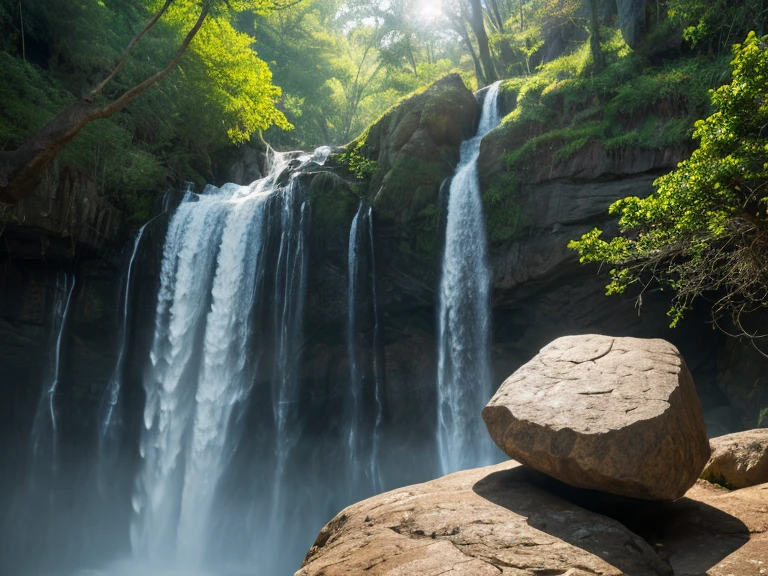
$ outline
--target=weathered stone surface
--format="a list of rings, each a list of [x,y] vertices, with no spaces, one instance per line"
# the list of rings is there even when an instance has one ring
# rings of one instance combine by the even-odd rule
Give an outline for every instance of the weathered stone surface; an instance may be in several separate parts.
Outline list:
[[[659,575],[760,576],[768,567],[768,484],[731,492],[699,480],[683,498],[673,502],[647,502],[570,487],[511,461],[497,466],[462,472],[423,484],[404,488],[366,500],[347,508],[323,528],[297,576],[329,576],[359,574],[388,575],[489,574],[542,575]]]
[[[564,337],[553,342],[505,381],[483,411],[483,416],[491,436],[499,447],[511,457],[569,484],[637,498],[671,500],[681,497],[695,482],[710,454],[700,406],[690,373],[676,348],[663,340],[584,335]]]
[[[322,529],[297,576],[329,576],[358,574],[434,576],[448,572],[467,575],[485,575],[508,574],[538,576],[549,574],[654,575],[671,574],[671,570],[658,557],[647,543],[613,520],[585,510],[526,482],[526,472],[516,463],[505,463],[497,466],[462,472],[433,481],[380,495],[347,508]]]
[[[77,247],[107,253],[114,249],[119,235],[124,216],[104,198],[88,175],[83,172],[71,169],[51,168],[45,172],[41,183],[33,193],[13,206],[0,204],[0,235],[5,230],[19,230],[23,233],[40,237],[35,257],[40,255],[58,257],[62,255],[61,243],[73,253]]]
[[[701,475],[703,479],[737,489],[748,487],[768,482],[768,428],[763,428],[736,433],[711,439],[710,443],[712,454]]]

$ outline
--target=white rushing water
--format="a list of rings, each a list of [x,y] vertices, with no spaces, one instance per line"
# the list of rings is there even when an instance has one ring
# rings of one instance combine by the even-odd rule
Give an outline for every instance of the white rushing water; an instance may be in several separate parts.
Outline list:
[[[109,382],[100,408],[99,423],[99,450],[103,457],[105,452],[114,450],[115,437],[118,433],[116,421],[116,414],[123,384],[125,356],[129,332],[129,311],[134,265],[146,228],[162,215],[170,210],[173,194],[169,192],[163,195],[161,205],[161,213],[139,228],[128,263],[126,277],[122,297],[119,341],[114,371]],[[188,201],[193,195],[191,182],[187,184],[181,203]]]
[[[370,256],[371,280],[371,292],[374,320],[373,347],[373,366],[374,386],[375,416],[371,454],[369,460],[369,473],[372,480],[374,494],[382,492],[383,488],[379,466],[379,457],[381,441],[381,427],[383,419],[383,407],[382,372],[383,368],[380,356],[381,352],[380,331],[380,322],[378,306],[378,298],[376,286],[376,267],[373,218],[373,208],[369,207],[367,215],[368,225],[368,233]]]
[[[121,327],[116,364],[113,374],[108,384],[101,408],[101,413],[99,419],[99,447],[100,451],[106,450],[109,439],[115,424],[114,420],[122,386],[124,358],[128,332],[128,317],[130,298],[131,283],[135,259],[145,230],[149,222],[140,228],[135,239],[133,249],[129,261],[123,295],[123,301],[121,321]]]
[[[360,220],[364,210],[363,204],[361,201],[352,222],[349,235],[347,266],[347,353],[349,364],[349,374],[350,380],[346,399],[345,414],[347,454],[349,473],[349,492],[356,492],[360,486],[361,458],[361,429],[364,417],[362,410],[363,381],[359,367],[357,337],[358,326],[357,321],[358,293]]]
[[[375,262],[372,207],[366,208],[361,201],[350,226],[347,265],[347,309],[346,344],[349,367],[349,384],[345,391],[345,440],[347,467],[347,495],[350,502],[366,498],[383,490],[379,462],[383,413],[382,368],[380,354],[380,325],[376,291]]]
[[[481,410],[491,395],[490,352],[490,300],[491,272],[488,255],[486,231],[477,165],[482,138],[499,124],[498,100],[499,82],[487,90],[476,136],[462,144],[460,161],[450,186],[442,274],[439,293],[438,376],[438,420],[437,435],[441,468],[444,474],[491,463],[492,448],[481,419]]]
[[[215,525],[211,518],[218,487],[228,464],[228,454],[237,443],[232,422],[237,407],[246,402],[254,383],[253,364],[250,359],[255,344],[252,313],[266,278],[265,244],[268,234],[270,200],[275,197],[279,207],[280,242],[274,277],[275,371],[272,394],[275,425],[275,450],[272,509],[272,520],[278,521],[285,504],[280,489],[294,434],[291,419],[298,395],[297,360],[306,283],[306,232],[310,206],[299,197],[298,179],[290,178],[287,184],[280,181],[290,163],[280,153],[274,157],[269,176],[249,186],[226,185],[220,189],[209,187],[197,202],[182,203],[172,217],[165,240],[149,368],[144,379],[146,399],[140,448],[142,462],[133,497],[134,518],[131,527],[131,540],[135,561],[193,571],[203,568]],[[312,156],[301,156],[299,163],[312,161]]]

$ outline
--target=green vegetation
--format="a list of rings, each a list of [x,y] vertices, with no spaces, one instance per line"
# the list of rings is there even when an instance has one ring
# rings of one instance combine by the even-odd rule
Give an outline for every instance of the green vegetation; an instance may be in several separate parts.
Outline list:
[[[504,172],[495,175],[484,194],[483,199],[486,214],[488,236],[491,243],[499,243],[510,239],[520,230],[524,223],[524,218],[519,205],[515,201],[515,196],[518,190],[519,184],[516,176],[512,173]]]
[[[107,118],[90,122],[56,159],[60,166],[88,174],[102,192],[132,219],[145,220],[152,196],[174,181],[187,180],[202,184],[213,179],[212,158],[220,151],[272,125],[291,128],[275,105],[281,91],[271,83],[271,72],[251,48],[252,37],[232,27],[238,10],[262,13],[274,6],[266,0],[231,3],[187,0],[103,3],[99,1],[61,2],[0,0],[0,32],[0,70],[5,81],[0,89],[0,150],[12,151],[33,137],[62,111],[75,104],[90,105],[95,111],[106,110],[172,62],[198,21],[203,23],[176,66],[160,83],[145,90],[125,110],[105,114]],[[120,60],[128,43],[156,12],[161,16],[124,59]]]
[[[727,312],[742,335],[758,339],[763,332],[756,333],[745,324],[751,314],[768,306],[768,163],[768,37],[761,38],[751,32],[744,43],[734,47],[732,81],[711,93],[714,111],[708,118],[696,122],[694,136],[699,142],[699,148],[673,172],[656,180],[656,192],[647,198],[628,197],[615,203],[609,211],[618,215],[621,235],[605,241],[597,228],[569,245],[581,254],[581,262],[606,262],[612,266],[608,294],[624,292],[631,285],[638,284],[645,288],[656,280],[673,289],[675,296],[670,315],[674,326],[697,297],[712,296],[715,319]]]
[[[507,165],[510,170],[519,169],[540,154],[552,155],[554,161],[565,161],[592,141],[609,151],[629,146],[656,151],[688,142],[695,119],[708,109],[707,89],[718,83],[727,69],[723,59],[686,58],[655,66],[627,45],[620,31],[614,31],[610,39],[601,45],[606,64],[599,72],[593,73],[591,51],[586,43],[576,51],[541,66],[534,75],[509,80],[502,86],[508,97],[515,98],[517,104],[498,130],[511,134],[520,134],[522,144],[507,156]]]

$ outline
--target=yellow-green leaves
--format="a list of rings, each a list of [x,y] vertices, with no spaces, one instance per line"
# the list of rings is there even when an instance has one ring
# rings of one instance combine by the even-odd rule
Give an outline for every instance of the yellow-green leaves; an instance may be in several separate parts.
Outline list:
[[[280,89],[272,84],[272,75],[266,63],[259,59],[251,47],[252,40],[248,35],[236,31],[225,18],[210,18],[200,31],[191,48],[205,65],[205,78],[200,79],[200,89],[204,91],[210,105],[215,106],[222,111],[228,136],[235,143],[246,142],[253,133],[264,130],[273,125],[287,130],[292,127],[275,105],[281,94]]]
[[[745,301],[755,304],[758,293],[768,295],[768,267],[759,263],[768,251],[768,220],[767,211],[768,169],[768,37],[761,39],[751,32],[744,43],[734,47],[732,82],[712,92],[712,102],[716,109],[707,119],[696,121],[694,135],[701,143],[689,159],[655,182],[656,191],[646,198],[630,197],[618,201],[610,207],[610,213],[619,215],[620,236],[607,240],[601,239],[602,232],[596,228],[568,246],[579,252],[582,262],[605,262],[612,266],[608,293],[619,293],[635,282],[655,279],[668,284],[675,290],[676,298],[670,314],[675,325],[692,299],[710,291],[727,294],[718,301],[723,309],[743,306]]]

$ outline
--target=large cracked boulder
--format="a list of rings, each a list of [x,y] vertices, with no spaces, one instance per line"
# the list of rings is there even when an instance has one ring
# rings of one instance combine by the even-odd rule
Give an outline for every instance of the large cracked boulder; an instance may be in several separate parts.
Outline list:
[[[493,441],[510,457],[573,486],[651,500],[673,500],[679,498],[695,483],[710,454],[701,408],[690,373],[677,349],[665,340],[609,337],[598,335],[561,337],[547,346],[535,357],[505,381],[483,411],[483,417]]]
[[[701,475],[703,479],[735,489],[739,489],[768,482],[768,429],[764,428],[731,434],[711,439],[710,444],[712,453],[710,459]]]

